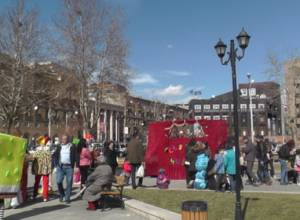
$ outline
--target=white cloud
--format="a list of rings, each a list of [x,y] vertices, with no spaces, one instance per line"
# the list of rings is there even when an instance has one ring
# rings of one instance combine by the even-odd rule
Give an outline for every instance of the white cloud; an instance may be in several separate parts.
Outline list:
[[[173,45],[172,44],[168,44],[167,47],[168,49],[172,49],[173,47]]]
[[[169,86],[163,89],[157,90],[155,93],[160,96],[175,96],[182,95],[184,92],[183,86],[181,85],[169,85]]]
[[[191,73],[186,71],[181,71],[169,70],[165,70],[164,72],[171,75],[180,76],[187,76],[191,75]]]
[[[149,74],[145,73],[146,74],[139,74],[130,81],[134,84],[153,84],[157,83],[157,80],[154,78]]]

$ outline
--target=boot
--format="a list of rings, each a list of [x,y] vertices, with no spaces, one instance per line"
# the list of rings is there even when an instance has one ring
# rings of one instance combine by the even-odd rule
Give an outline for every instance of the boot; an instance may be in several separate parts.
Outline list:
[[[88,205],[87,210],[94,211],[96,210],[96,203],[94,202],[88,202]]]

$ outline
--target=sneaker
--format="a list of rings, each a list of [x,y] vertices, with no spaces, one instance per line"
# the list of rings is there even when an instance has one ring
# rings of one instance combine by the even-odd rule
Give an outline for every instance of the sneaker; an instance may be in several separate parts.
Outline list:
[[[70,200],[66,200],[65,203],[66,204],[70,204],[71,203]]]
[[[48,199],[44,198],[43,201],[44,202],[48,202]]]
[[[300,182],[298,182],[297,185],[300,186]]]
[[[64,197],[60,197],[59,200],[59,202],[64,202],[65,200],[65,198]]]

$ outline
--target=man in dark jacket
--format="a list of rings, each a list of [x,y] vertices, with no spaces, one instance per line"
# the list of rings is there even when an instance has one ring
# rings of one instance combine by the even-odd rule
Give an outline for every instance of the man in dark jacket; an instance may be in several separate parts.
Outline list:
[[[61,144],[57,146],[57,147],[54,153],[56,172],[56,178],[58,189],[60,196],[59,200],[62,202],[63,200],[68,204],[70,203],[70,199],[72,188],[73,178],[74,168],[76,160],[76,150],[75,146],[71,143],[70,143],[67,135],[63,135],[62,138]],[[63,182],[65,176],[66,178],[67,183],[66,190],[64,190],[63,186]]]
[[[267,146],[265,145],[263,136],[258,136],[256,139],[257,143],[256,150],[256,154],[258,161],[258,168],[257,173],[258,177],[261,182],[262,183],[266,183],[267,185],[271,185],[272,181],[271,183],[270,177],[268,171],[268,163],[269,159],[267,155]]]
[[[256,184],[257,179],[253,172],[253,165],[255,161],[256,155],[256,149],[254,145],[249,139],[250,138],[246,137],[244,139],[245,148],[244,149],[246,165],[246,173],[248,177],[249,183],[252,184]]]
[[[136,178],[136,172],[140,165],[144,163],[144,149],[140,140],[139,139],[138,131],[136,129],[132,137],[127,146],[127,160],[128,160],[132,167],[131,176],[132,184],[132,188],[135,189],[137,188],[135,180]],[[144,177],[139,177],[138,184],[138,186],[142,186],[143,178]]]
[[[280,184],[283,185],[287,185],[288,183],[288,162],[292,154],[292,150],[295,146],[295,144],[294,140],[289,140],[287,143],[282,146],[278,152],[279,159],[281,166],[281,177]]]

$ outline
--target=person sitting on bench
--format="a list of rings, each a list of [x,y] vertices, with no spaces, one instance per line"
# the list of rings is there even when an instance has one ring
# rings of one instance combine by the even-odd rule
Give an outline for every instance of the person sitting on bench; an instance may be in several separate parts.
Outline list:
[[[87,210],[91,210],[93,211],[97,209],[97,203],[101,196],[100,193],[101,192],[107,189],[110,189],[114,179],[113,173],[111,167],[107,164],[106,163],[106,158],[102,155],[100,155],[97,159],[96,163],[98,164],[98,165],[94,171],[88,176],[87,183],[87,187],[82,198],[88,201],[88,206]]]

